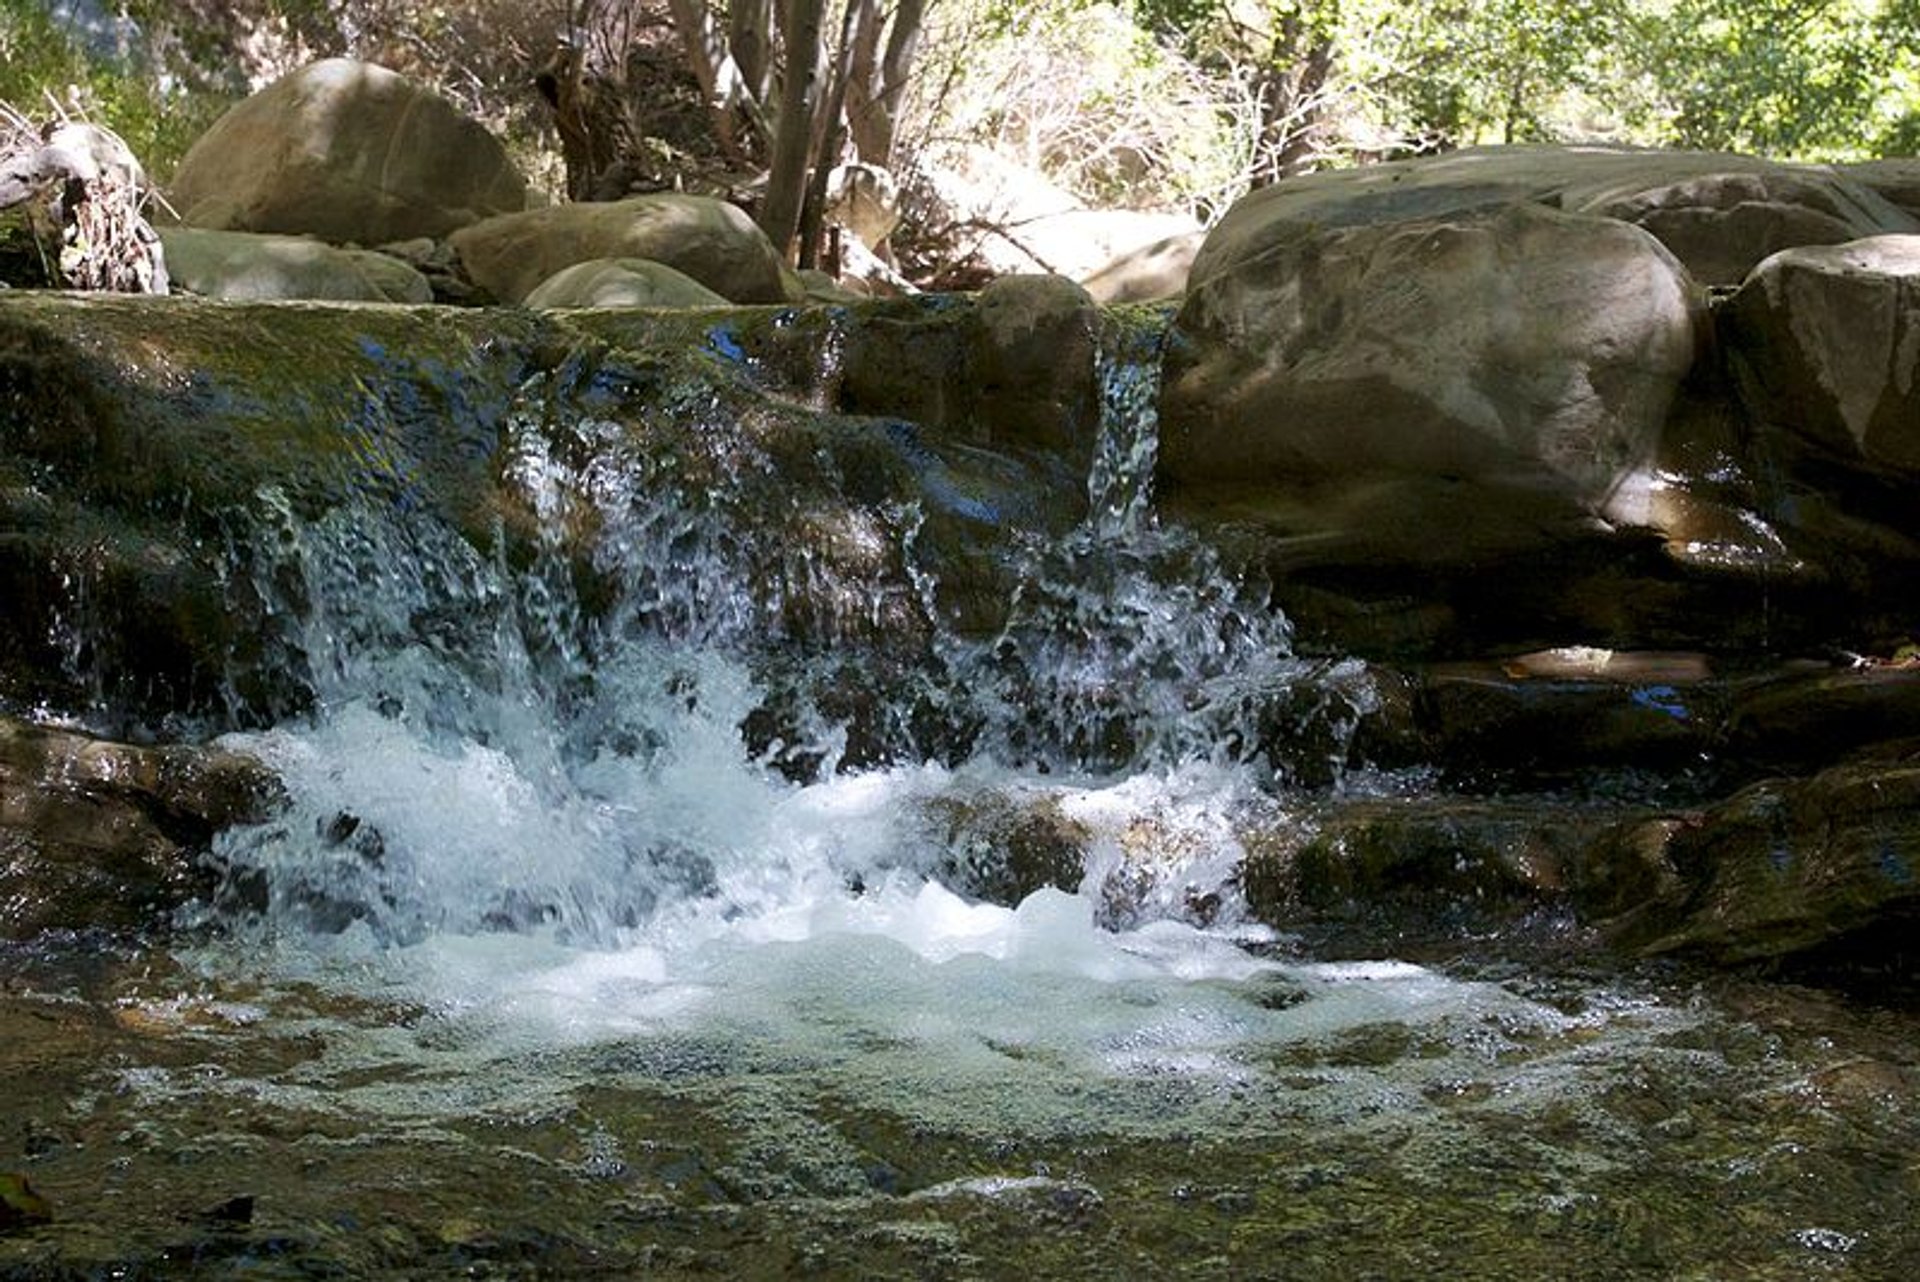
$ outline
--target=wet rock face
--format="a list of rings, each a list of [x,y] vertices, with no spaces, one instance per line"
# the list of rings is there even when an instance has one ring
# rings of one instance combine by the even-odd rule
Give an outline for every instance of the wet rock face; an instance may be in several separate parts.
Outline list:
[[[1315,797],[1282,822],[1247,829],[1240,885],[1259,919],[1306,935],[1317,947],[1356,955],[1457,950],[1464,935],[1500,938],[1502,948],[1592,949],[1779,967],[1852,986],[1915,973],[1911,931],[1920,916],[1914,825],[1920,812],[1914,745],[1920,742],[1920,668],[1872,667],[1842,670],[1801,663],[1719,674],[1699,655],[1586,653],[1519,656],[1502,666],[1448,664],[1417,672],[1376,671],[1381,707],[1354,747],[1364,761],[1426,765],[1432,781],[1415,795]]]
[[[1810,961],[1868,969],[1887,960],[1888,945],[1920,923],[1920,769],[1910,748],[1878,759],[1864,759],[1804,778],[1767,781],[1745,790],[1673,832],[1665,854],[1687,889],[1674,901],[1645,908],[1624,937],[1650,953],[1695,953],[1719,963]]]
[[[299,69],[234,107],[200,138],[179,165],[169,191],[171,202],[189,226],[218,230],[315,235],[328,241],[369,246],[421,236],[437,236],[495,214],[527,208],[528,188],[497,140],[446,101],[379,65],[332,58]]]
[[[212,889],[218,874],[203,862],[214,834],[230,824],[260,820],[272,811],[278,782],[259,762],[229,751],[180,745],[143,749],[0,717],[0,938],[22,940],[48,930],[146,931],[187,900]]]
[[[227,305],[165,300],[77,299],[20,292],[0,301],[0,567],[0,697],[16,708],[61,708],[103,733],[187,735],[268,723],[306,705],[311,675],[294,634],[308,610],[300,538],[329,518],[397,531],[449,528],[476,554],[524,566],[544,554],[566,561],[583,617],[596,618],[636,594],[661,596],[656,625],[671,628],[696,589],[668,572],[708,538],[741,576],[749,602],[737,625],[754,645],[880,646],[884,673],[919,660],[930,622],[920,574],[939,584],[933,610],[962,631],[992,630],[1011,597],[1002,549],[1015,532],[1063,532],[1084,509],[1085,479],[1062,482],[1044,458],[986,449],[972,427],[839,412],[848,399],[820,345],[827,312],[625,313]],[[973,308],[957,301],[943,331],[962,354],[976,329]],[[949,384],[954,400],[988,418],[994,398]],[[662,540],[656,559],[607,547],[641,538]],[[565,513],[543,525],[543,502]]]

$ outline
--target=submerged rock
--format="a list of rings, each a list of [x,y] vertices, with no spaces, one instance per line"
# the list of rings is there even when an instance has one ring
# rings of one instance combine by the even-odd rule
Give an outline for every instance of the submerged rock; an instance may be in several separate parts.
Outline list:
[[[981,792],[963,797],[947,795],[933,799],[926,808],[941,855],[933,874],[960,895],[1011,908],[1040,889],[1053,888],[1071,893],[1079,888],[1085,872],[1085,849],[1092,834],[1086,825],[1062,813],[1058,797],[1047,795],[1025,796],[1011,792]]]
[[[34,1189],[24,1176],[14,1172],[0,1171],[0,1231],[50,1222],[53,1218],[51,1204]]]

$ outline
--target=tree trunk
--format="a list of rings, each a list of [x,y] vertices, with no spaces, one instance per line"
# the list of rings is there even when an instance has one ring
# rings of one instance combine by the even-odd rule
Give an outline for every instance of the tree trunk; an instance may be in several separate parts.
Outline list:
[[[873,164],[884,164],[877,147],[879,141],[868,122],[874,112],[879,89],[880,40],[885,28],[885,20],[877,0],[848,0],[852,38],[848,65],[847,102],[847,125],[856,154],[863,160]]]
[[[755,101],[764,102],[770,97],[774,65],[772,37],[773,0],[729,0],[728,47],[740,74],[745,92]]]
[[[617,159],[620,132],[617,115],[609,119],[604,84],[585,74],[582,53],[576,42],[561,47],[535,77],[536,88],[552,109],[555,127],[560,138],[567,177],[567,195],[574,202],[591,199],[602,175],[610,171]]]
[[[900,0],[889,27],[879,16],[878,6],[868,0],[872,18],[856,30],[856,56],[849,88],[850,107],[848,123],[856,152],[864,162],[885,168],[892,163],[900,105],[908,84],[924,27],[928,0]],[[880,50],[879,38],[884,25],[888,34],[883,54]]]
[[[791,256],[800,216],[820,94],[821,29],[825,0],[787,0],[785,29],[787,60],[775,125],[771,171],[757,221],[781,254]]]
[[[1302,170],[1313,157],[1324,108],[1321,98],[1332,71],[1334,52],[1331,40],[1316,36],[1309,45],[1305,28],[1298,15],[1290,15],[1283,20],[1271,41],[1267,71],[1261,88],[1260,157],[1251,179],[1254,186],[1264,186]]]
[[[762,99],[750,90],[741,68],[723,36],[714,14],[703,0],[667,0],[690,67],[712,114],[715,134],[730,153],[737,150],[734,129],[734,111],[743,107],[759,126],[763,119],[758,112]]]
[[[839,42],[831,80],[815,134],[811,177],[808,183],[800,221],[799,266],[817,267],[828,184],[832,170],[839,161],[845,133],[846,102],[855,47],[856,25],[862,0],[849,0],[843,16]]]

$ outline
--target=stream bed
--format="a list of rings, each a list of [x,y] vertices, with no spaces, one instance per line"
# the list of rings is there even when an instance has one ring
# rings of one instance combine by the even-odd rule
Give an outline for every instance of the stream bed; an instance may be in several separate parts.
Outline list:
[[[1818,991],[1674,973],[1553,975],[1515,968],[1305,961],[1192,933],[1097,938],[1051,895],[972,932],[1008,945],[1007,956],[960,950],[940,961],[846,923],[805,940],[709,949],[682,983],[661,983],[646,951],[581,956],[520,940],[444,943],[331,984],[270,977],[220,950],[112,952],[53,942],[10,957],[0,1012],[0,1074],[9,1132],[53,1221],[0,1236],[0,1277],[917,1276],[1896,1278],[1915,1261],[1917,1027],[1911,1014],[1858,1009]]]

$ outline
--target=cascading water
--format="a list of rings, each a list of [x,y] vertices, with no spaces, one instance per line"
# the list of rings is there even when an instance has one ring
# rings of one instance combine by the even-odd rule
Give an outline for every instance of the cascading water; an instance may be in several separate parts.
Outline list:
[[[277,976],[400,996],[446,1013],[440,1041],[497,1057],[503,1047],[699,1044],[726,1062],[799,1064],[874,1102],[948,1125],[1041,1134],[1112,1128],[1172,1132],[1232,1117],[1277,1046],[1387,1021],[1430,1029],[1433,1043],[1480,1063],[1514,1037],[1560,1034],[1576,1021],[1487,985],[1454,983],[1412,966],[1330,967],[1270,960],[1274,934],[1243,919],[1234,885],[1247,824],[1284,825],[1287,781],[1301,769],[1324,774],[1371,697],[1363,667],[1295,659],[1285,618],[1245,595],[1206,546],[1158,522],[1151,507],[1155,341],[1151,331],[1117,326],[1103,370],[1106,406],[1083,523],[1063,539],[1021,538],[1010,555],[1011,603],[997,629],[969,637],[943,625],[933,573],[915,562],[921,516],[891,509],[861,537],[894,540],[914,592],[884,608],[917,616],[929,639],[895,695],[941,713],[944,755],[929,756],[920,731],[881,718],[879,764],[841,770],[846,731],[829,716],[836,645],[870,619],[828,620],[810,647],[785,634],[795,593],[857,615],[899,588],[844,578],[794,546],[769,551],[742,488],[631,453],[614,421],[527,409],[509,426],[505,472],[541,530],[532,562],[516,569],[411,514],[360,507],[299,525],[277,504],[254,569],[262,594],[281,593],[314,698],[311,716],[240,742],[279,769],[292,801],[274,822],[224,837],[229,889],[208,917]],[[1079,871],[1044,885],[1007,875],[1022,826]],[[757,757],[742,746],[777,666],[787,701],[784,729]],[[588,609],[563,536],[584,529],[604,604]],[[982,903],[964,893],[980,884],[1019,884],[1018,902]],[[1430,1056],[1408,1080],[1364,1089],[1406,1091],[1453,1059]],[[738,447],[728,461],[736,479],[765,461]],[[233,966],[232,943],[208,947],[210,968]]]
[[[55,1224],[47,1250],[0,1235],[0,1276],[636,1276],[1388,1276],[1715,1275],[1798,1277],[1897,1260],[1913,1127],[1880,1101],[1899,1031],[1699,992],[1619,974],[1318,961],[1244,913],[1235,881],[1247,841],[1298,825],[1340,782],[1346,742],[1373,695],[1363,666],[1296,657],[1285,621],[1203,543],[1152,512],[1154,331],[1116,322],[1103,371],[1107,408],[1079,526],[1024,534],[907,424],[860,422],[835,439],[758,434],[702,398],[608,375],[584,359],[530,375],[504,419],[495,536],[475,540],[389,493],[324,510],[272,491],[234,544],[230,591],[272,612],[254,684],[302,692],[303,713],[234,741],[274,765],[288,796],[272,821],[220,837],[226,885],[175,940],[135,956],[78,1024],[59,960],[13,973],[51,996],[0,997],[0,1082],[26,1083],[35,1181],[66,1206],[93,1197],[93,1219]],[[956,592],[947,542],[969,527],[992,535],[991,575]],[[859,470],[892,466],[922,483],[917,503]],[[1828,1066],[1833,1028],[1853,1057]]]
[[[1013,602],[996,634],[967,638],[941,628],[927,571],[912,570],[930,640],[904,691],[943,711],[962,760],[931,764],[910,735],[881,747],[891,766],[836,777],[843,730],[819,709],[821,686],[801,670],[789,736],[807,735],[820,778],[798,786],[742,750],[740,730],[765,702],[755,663],[781,650],[789,584],[851,612],[872,612],[886,585],[819,582],[805,549],[787,549],[785,572],[750,580],[754,514],[724,485],[695,491],[660,460],[633,457],[614,423],[584,416],[556,427],[527,412],[510,426],[504,471],[542,531],[534,562],[517,572],[413,514],[357,506],[301,526],[274,496],[255,573],[261,595],[295,598],[286,608],[316,708],[309,720],[245,742],[287,777],[294,809],[268,827],[230,835],[222,853],[238,870],[233,901],[266,894],[265,922],[283,941],[353,929],[382,946],[492,930],[540,930],[578,947],[640,947],[679,919],[712,917],[739,924],[944,892],[921,882],[944,859],[925,809],[934,798],[987,789],[1055,801],[1091,831],[1125,829],[1156,811],[1165,849],[1144,855],[1093,842],[1089,894],[1133,860],[1132,921],[1154,900],[1169,908],[1230,896],[1237,852],[1228,813],[1263,801],[1255,778],[1290,771],[1288,731],[1310,720],[1339,747],[1369,698],[1362,668],[1294,660],[1284,617],[1242,597],[1209,550],[1186,533],[1160,529],[1150,505],[1155,353],[1137,331],[1104,367],[1107,409],[1094,457],[1087,520],[1063,540],[1027,539],[1015,550]],[[612,606],[590,613],[579,598],[560,534],[591,527],[593,569],[611,586]],[[910,570],[918,521],[903,511],[893,521]]]

